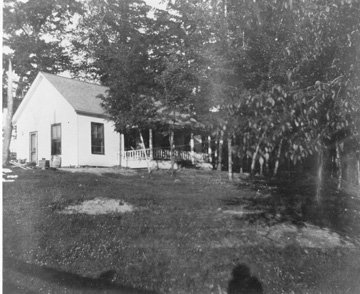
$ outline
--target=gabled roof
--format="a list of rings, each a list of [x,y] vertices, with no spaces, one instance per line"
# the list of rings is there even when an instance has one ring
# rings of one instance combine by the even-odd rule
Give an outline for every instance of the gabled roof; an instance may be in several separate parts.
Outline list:
[[[39,73],[44,76],[57,90],[73,107],[77,113],[86,115],[105,116],[105,110],[100,106],[101,100],[97,95],[106,95],[107,87],[102,86],[95,84],[81,81],[69,78],[59,76],[43,72]]]

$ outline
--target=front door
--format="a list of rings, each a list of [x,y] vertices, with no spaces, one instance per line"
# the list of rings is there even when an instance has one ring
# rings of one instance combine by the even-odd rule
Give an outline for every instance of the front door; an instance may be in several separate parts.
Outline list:
[[[30,135],[30,162],[35,162],[36,164],[38,159],[37,142],[37,132],[31,132]]]

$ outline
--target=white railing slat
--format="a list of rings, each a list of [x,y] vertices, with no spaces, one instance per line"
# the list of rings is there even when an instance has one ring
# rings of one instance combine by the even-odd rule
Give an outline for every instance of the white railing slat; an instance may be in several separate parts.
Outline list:
[[[170,153],[171,151],[167,149],[154,149],[152,150],[148,148],[146,149],[130,150],[122,152],[122,157],[128,160],[146,160],[146,157],[149,158],[168,160],[170,159]],[[206,153],[193,153],[189,151],[184,151],[174,150],[174,155],[176,159],[188,160],[192,160],[192,155],[196,161],[208,162],[210,156]]]

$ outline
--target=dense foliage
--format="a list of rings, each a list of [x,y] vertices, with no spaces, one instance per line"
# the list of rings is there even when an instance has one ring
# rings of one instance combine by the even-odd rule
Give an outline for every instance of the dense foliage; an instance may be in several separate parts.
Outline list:
[[[149,7],[138,1],[128,1],[121,3],[122,7],[113,7],[96,2],[98,7],[105,10],[106,17],[96,13],[89,17],[101,18],[101,29],[97,34],[92,30],[90,36],[95,38],[92,44],[92,64],[105,83],[111,86],[110,95],[104,99],[104,104],[121,131],[126,130],[129,126],[140,125],[144,128],[161,121],[171,125],[170,113],[183,113],[205,124],[213,135],[234,139],[232,151],[242,167],[244,158],[251,158],[251,172],[255,172],[258,161],[266,163],[266,173],[276,175],[279,164],[286,162],[294,165],[317,157],[322,169],[323,157],[333,164],[332,173],[340,173],[342,156],[358,157],[359,143],[359,87],[359,3],[355,1],[300,1],[296,3],[279,1],[200,1],[178,0],[168,2],[168,11],[156,11],[149,18]],[[132,17],[125,16],[124,11],[131,12]],[[102,27],[106,22],[112,22],[106,28]],[[167,116],[159,108],[167,110]],[[111,21],[115,18],[119,24]],[[84,18],[85,25],[89,18]]]

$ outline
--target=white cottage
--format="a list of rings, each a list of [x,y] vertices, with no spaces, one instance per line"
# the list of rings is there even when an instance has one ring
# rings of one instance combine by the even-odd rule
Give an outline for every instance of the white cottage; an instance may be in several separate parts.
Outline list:
[[[99,85],[83,82],[46,73],[40,71],[13,117],[13,122],[16,132],[16,138],[13,143],[13,151],[17,153],[17,158],[38,164],[41,159],[49,160],[53,164],[61,164],[61,166],[112,166],[120,164],[120,134],[114,131],[114,126],[107,118],[97,96],[105,93],[107,88]]]
[[[108,88],[94,84],[41,72],[37,76],[13,117],[13,124],[17,134],[13,138],[11,151],[16,153],[17,159],[39,164],[39,160],[49,160],[52,166],[72,167],[83,166],[119,166],[133,168],[145,168],[150,160],[152,167],[169,168],[170,151],[168,146],[161,145],[161,135],[154,133],[158,139],[153,142],[152,129],[149,132],[146,149],[138,149],[130,143],[126,144],[124,136],[115,131],[113,123],[108,120],[104,110],[101,106],[99,95],[105,95]],[[189,133],[188,145],[184,140],[184,134],[180,134],[175,141],[176,146],[175,156],[178,161],[205,162],[211,161],[211,153],[210,142],[208,146],[208,152],[202,153],[203,145],[200,140],[196,146],[196,137]]]

